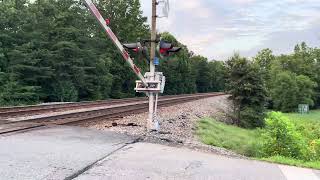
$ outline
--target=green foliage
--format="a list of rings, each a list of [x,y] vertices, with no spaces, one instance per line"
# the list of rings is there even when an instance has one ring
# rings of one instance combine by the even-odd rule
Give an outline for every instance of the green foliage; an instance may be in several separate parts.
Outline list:
[[[116,48],[106,35],[94,18],[80,1],[74,0],[44,0],[26,1],[7,0],[0,3],[0,86],[2,97],[0,105],[16,104],[14,99],[4,92],[19,92],[19,103],[29,103],[59,101],[76,101],[131,97],[137,95],[133,90],[136,78]],[[199,88],[203,92],[223,90],[223,78],[214,74],[223,72],[223,66],[214,64],[209,67],[215,71],[204,73],[213,77],[218,77],[213,81],[209,80],[207,87],[197,88],[196,78],[198,70],[192,65],[191,54],[185,45],[181,44],[170,33],[162,33],[163,37],[184,48],[180,53],[161,63],[161,68],[167,77],[166,94],[196,93]],[[137,38],[146,39],[150,38],[149,26],[147,24],[147,18],[142,15],[140,0],[115,1],[98,1],[97,6],[104,17],[110,19],[110,26],[121,42],[135,42]],[[148,63],[144,60],[135,57],[135,62],[145,73],[148,69]],[[7,75],[13,77],[9,85],[6,79]],[[207,59],[205,61],[203,67],[208,65]],[[25,100],[20,95],[26,95]],[[34,98],[30,97],[31,93]]]
[[[307,147],[305,150],[305,159],[309,159],[313,160],[316,159],[316,160],[320,158],[319,148],[320,132],[319,125],[320,127],[320,111],[318,110],[314,110],[307,114],[289,113],[285,114],[295,125],[297,130],[305,137],[307,144],[305,147]]]
[[[0,2],[0,62],[0,87],[2,95],[1,105],[17,104],[14,102],[27,103],[58,101],[76,101],[131,97],[138,95],[133,90],[136,78],[114,45],[106,37],[100,26],[80,1],[76,0],[44,0],[26,1],[7,0]],[[226,63],[218,61],[210,61],[204,57],[196,55],[169,33],[165,32],[160,35],[166,40],[183,48],[180,52],[160,62],[159,71],[163,71],[167,78],[165,94],[174,94],[219,91],[229,90],[235,103],[235,112],[234,117],[235,123],[241,126],[250,128],[263,126],[263,120],[266,103],[269,108],[287,112],[296,110],[297,104],[306,103],[313,107],[320,105],[320,72],[320,49],[307,47],[306,42],[296,45],[292,54],[275,56],[270,49],[263,49],[250,61],[237,55],[230,58]],[[142,15],[140,0],[97,1],[97,5],[103,16],[111,20],[110,26],[121,42],[135,42],[137,38],[146,39],[150,38],[150,29],[147,23],[147,18]],[[145,73],[148,69],[148,62],[139,58],[135,58],[135,62]],[[4,92],[15,92],[17,99],[11,97]],[[9,82],[8,77],[12,77]]]
[[[319,61],[316,59],[320,59],[319,49],[315,48],[311,48],[306,45],[306,43],[302,43],[295,46],[294,52],[293,54],[277,56],[275,61],[271,65],[271,77],[269,81],[272,100],[274,104],[275,109],[287,112],[296,110],[298,104],[302,103],[306,103],[311,106],[318,106],[320,101],[319,100],[319,94],[320,90],[318,84],[320,79],[319,72]]]
[[[236,54],[226,62],[227,74],[227,89],[229,94],[231,94],[231,98],[234,104],[234,123],[243,127],[251,128],[264,126],[264,121],[263,121],[267,94],[262,74],[258,66],[251,62],[245,58],[241,58],[238,54]]]
[[[320,141],[318,129],[306,120],[296,122],[296,121],[291,120],[286,116],[279,112],[270,112],[266,120],[266,128],[262,130],[262,134],[259,140],[259,143],[261,150],[257,155],[264,158],[278,156],[297,159],[305,161],[320,161]]]
[[[296,158],[302,158],[302,150],[304,147],[305,143],[301,133],[298,132],[294,124],[286,117],[282,113],[278,112],[270,112],[266,120],[266,126],[262,133],[262,148],[263,156],[282,156]]]
[[[298,75],[296,81],[297,79],[297,86],[299,87],[299,91],[297,94],[297,100],[299,104],[309,104],[310,106],[314,106],[314,101],[313,99],[315,95],[314,89],[317,87],[317,84],[313,81],[307,76],[303,75]]]
[[[0,104],[7,105],[15,105],[28,104],[32,104],[39,101],[39,97],[37,93],[37,87],[31,86],[21,86],[23,85],[17,83],[17,81],[8,80],[3,84],[0,87]]]
[[[58,100],[56,101],[65,102],[73,102],[78,100],[78,92],[73,84],[69,81],[61,81],[56,85],[52,87],[54,87],[53,92],[53,96]]]
[[[159,68],[160,71],[164,72],[166,79],[166,87],[165,94],[179,94],[200,92],[223,91],[225,82],[225,68],[222,62],[212,61],[209,62],[207,58],[200,56],[194,56],[192,52],[189,51],[186,46],[177,41],[174,36],[167,32],[165,32],[160,35],[165,41],[172,42],[176,46],[182,47],[180,52],[163,60],[161,60]]]
[[[254,59],[255,63],[257,63],[262,70],[263,68],[265,75],[269,76],[267,75],[269,75],[269,70],[270,72],[271,66],[272,64],[275,59],[275,57],[272,53],[272,50],[268,49],[264,49],[259,52],[258,53]]]
[[[210,87],[210,70],[209,68],[207,59],[201,56],[195,56],[191,58],[194,69],[196,69],[196,73],[195,71],[196,76],[196,80],[197,90],[199,92],[208,92],[208,91]]]
[[[271,95],[274,103],[274,108],[283,112],[289,112],[297,109],[299,104],[308,104],[311,106],[315,105],[313,100],[314,96],[314,90],[317,85],[316,83],[312,81],[309,77],[302,75],[297,76],[296,74],[289,71],[285,71],[280,73],[273,79],[273,83],[271,91]]]
[[[287,112],[297,108],[298,103],[297,99],[297,95],[299,91],[299,89],[296,82],[295,75],[295,74],[291,72],[286,71],[278,74],[274,80],[273,87],[271,91],[273,102],[275,108],[282,111],[283,112]]]
[[[261,160],[291,165],[314,168],[320,169],[320,150],[319,117],[320,111],[312,111],[312,113],[304,115],[293,113],[287,114],[283,114],[279,112],[269,112],[266,121],[266,126],[261,129],[246,129],[222,123],[209,118],[202,119],[198,122],[196,132],[200,139],[203,143],[229,149],[238,153]]]

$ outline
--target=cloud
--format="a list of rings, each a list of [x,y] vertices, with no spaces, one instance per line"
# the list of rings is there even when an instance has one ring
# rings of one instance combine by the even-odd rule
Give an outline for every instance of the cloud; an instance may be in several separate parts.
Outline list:
[[[318,23],[320,19],[320,5],[319,0],[271,0],[267,1],[263,0],[227,0],[223,1],[201,0],[190,0],[186,1],[180,0],[171,0],[170,3],[171,10],[168,19],[164,18],[158,20],[158,31],[168,31],[175,35],[177,39],[185,44],[196,53],[212,58],[219,59],[227,59],[234,51],[238,51],[242,54],[250,56],[256,53],[261,47],[268,47],[275,50],[277,53],[286,52],[293,48],[293,44],[303,41],[312,42],[311,44],[317,45],[313,39],[318,39],[313,32],[320,29],[320,24]],[[142,0],[143,11],[151,14],[149,6],[151,7],[150,0]],[[149,3],[148,6],[143,5]]]
[[[319,46],[320,42],[320,33],[319,29],[320,23],[317,23],[308,29],[289,31],[275,32],[268,35],[268,36],[269,37],[262,41],[261,45],[255,47],[247,51],[243,51],[242,55],[250,57],[255,56],[257,51],[259,51],[262,49],[267,48],[271,48],[275,54],[284,54],[293,52],[294,47],[295,45],[304,41],[306,42],[308,46]]]
[[[237,4],[244,5],[255,2],[257,0],[232,0],[232,2]]]

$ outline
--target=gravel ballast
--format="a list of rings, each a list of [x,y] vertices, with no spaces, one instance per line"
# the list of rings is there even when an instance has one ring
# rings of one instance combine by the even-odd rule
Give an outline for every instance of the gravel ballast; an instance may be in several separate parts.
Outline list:
[[[226,115],[230,107],[230,103],[228,99],[228,95],[221,96],[217,96],[198,100],[166,107],[162,107],[158,109],[158,118],[160,126],[160,132],[148,132],[146,128],[148,113],[146,112],[132,115],[112,121],[108,120],[101,120],[94,122],[90,122],[82,123],[81,126],[102,130],[114,131],[117,132],[140,137],[141,142],[142,141],[178,146],[183,146],[198,150],[216,153],[217,154],[241,158],[245,158],[244,157],[235,153],[222,148],[206,145],[200,142],[200,141],[195,134],[197,121],[204,117],[213,117],[220,120],[227,120]]]

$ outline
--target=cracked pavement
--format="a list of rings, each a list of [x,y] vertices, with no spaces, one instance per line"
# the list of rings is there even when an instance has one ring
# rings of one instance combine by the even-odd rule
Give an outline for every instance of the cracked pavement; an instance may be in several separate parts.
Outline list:
[[[101,131],[77,127],[58,126],[7,136],[0,136],[0,180],[37,180],[44,179],[57,180],[68,179],[85,180],[120,179],[181,179],[185,180],[190,179],[257,180],[315,180],[320,179],[320,171],[310,169],[287,166],[245,159],[228,157],[215,154],[192,150],[185,147],[177,147],[159,144],[137,141],[138,137],[133,137],[106,131]]]

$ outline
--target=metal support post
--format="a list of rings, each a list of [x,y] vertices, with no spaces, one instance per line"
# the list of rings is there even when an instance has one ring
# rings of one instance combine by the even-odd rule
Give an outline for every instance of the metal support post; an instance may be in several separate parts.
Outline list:
[[[152,0],[152,15],[151,34],[151,43],[150,62],[150,68],[151,80],[155,80],[155,67],[154,62],[156,47],[156,17],[157,19],[156,12],[157,2],[156,0]],[[154,117],[154,112],[156,107],[155,106],[155,93],[151,92],[149,94],[149,106],[148,125],[148,129],[151,130],[157,130],[157,126],[158,122],[157,121]]]

